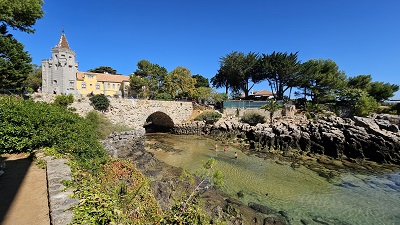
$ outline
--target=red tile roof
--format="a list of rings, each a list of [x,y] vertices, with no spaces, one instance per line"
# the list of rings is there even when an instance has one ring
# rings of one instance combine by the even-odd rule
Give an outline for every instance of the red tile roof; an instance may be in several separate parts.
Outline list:
[[[129,76],[122,75],[108,74],[101,73],[83,72],[77,72],[77,74],[76,75],[78,80],[84,80],[85,76],[86,75],[91,74],[96,75],[96,78],[98,82],[107,82],[120,83],[129,81]]]
[[[59,43],[58,42],[57,47],[68,49],[70,49],[68,42],[64,33],[63,32],[60,38]]]

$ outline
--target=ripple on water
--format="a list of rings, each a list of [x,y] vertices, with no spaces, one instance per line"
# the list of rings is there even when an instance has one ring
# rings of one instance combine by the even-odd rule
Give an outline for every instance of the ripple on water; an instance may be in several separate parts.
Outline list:
[[[215,141],[208,139],[201,139],[171,135],[163,135],[152,140],[155,141],[168,141],[174,148],[183,150],[177,153],[157,151],[155,154],[157,158],[171,165],[181,167],[193,171],[198,170],[207,159],[213,156],[217,161],[217,167],[223,172],[225,185],[223,190],[234,197],[239,191],[243,191],[244,195],[241,199],[244,203],[255,202],[262,204],[277,211],[285,211],[291,220],[291,224],[301,224],[301,219],[318,223],[325,222],[332,224],[400,224],[400,195],[399,191],[400,173],[377,176],[372,176],[356,174],[343,174],[341,178],[342,182],[331,184],[314,172],[302,166],[296,169],[291,168],[290,165],[280,165],[271,160],[266,160],[252,156],[247,156],[239,150],[229,146],[226,153],[222,152],[223,147],[219,145],[220,151],[214,152]],[[238,159],[233,158],[235,150],[238,154]]]

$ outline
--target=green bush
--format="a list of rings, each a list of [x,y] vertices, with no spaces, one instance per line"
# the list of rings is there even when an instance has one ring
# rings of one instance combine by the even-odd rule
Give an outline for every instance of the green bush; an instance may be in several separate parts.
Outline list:
[[[218,119],[222,117],[222,115],[220,113],[212,111],[207,111],[209,112],[204,112],[196,117],[194,120],[197,121],[210,121],[214,122],[218,120]]]
[[[114,132],[121,132],[131,130],[133,129],[123,124],[112,124],[105,115],[93,110],[94,111],[90,111],[86,116],[86,119],[91,123],[95,130],[97,134],[99,139],[103,139],[109,135]]]
[[[266,123],[265,116],[264,116],[258,113],[254,112],[248,112],[243,115],[240,122],[247,123],[252,126],[254,126],[258,124],[259,123]]]
[[[65,107],[61,107],[44,103],[31,101],[13,97],[0,97],[0,128],[0,154],[7,153],[15,153],[30,152],[36,149],[47,147],[54,147],[57,152],[64,155],[70,155],[78,160],[76,162],[89,169],[94,169],[105,161],[106,152],[97,137],[93,127],[89,121],[71,112]]]
[[[110,102],[108,98],[103,94],[99,94],[94,96],[89,99],[91,103],[91,104],[94,108],[96,110],[102,111],[106,111],[110,105]]]
[[[400,115],[400,103],[398,103],[396,104],[392,106],[391,105],[391,109],[393,112],[396,111],[397,115]]]
[[[67,106],[72,103],[74,102],[74,96],[71,94],[67,95],[58,95],[55,97],[54,104],[60,106]]]
[[[371,114],[372,113],[377,111],[379,107],[379,103],[372,97],[363,95],[357,100],[354,112],[354,115],[359,116],[367,116]]]

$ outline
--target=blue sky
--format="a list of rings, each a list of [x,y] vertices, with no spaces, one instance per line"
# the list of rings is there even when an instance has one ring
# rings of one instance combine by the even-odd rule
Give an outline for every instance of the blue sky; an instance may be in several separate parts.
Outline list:
[[[168,0],[149,0],[145,1],[125,0],[108,1],[100,0],[76,0],[62,1],[46,0],[43,8],[46,14],[34,27],[37,31],[33,34],[13,32],[17,39],[25,45],[25,50],[31,54],[34,63],[40,65],[42,59],[51,58],[51,48],[57,44],[63,27],[71,49],[76,52],[80,72],[101,66],[111,66],[119,73],[128,75],[136,70],[138,61],[145,59],[165,67],[169,72],[178,66],[187,67],[191,72],[209,78],[213,77],[219,68],[219,59],[232,51],[264,53],[268,54],[274,51],[287,52],[298,52],[299,60],[304,62],[310,59],[332,59],[350,77],[362,74],[371,74],[374,81],[382,81],[400,85],[400,1],[396,0],[373,1],[369,0],[338,0],[334,1],[312,0],[286,0],[278,1],[256,0],[239,1],[235,0]],[[270,89],[266,83],[255,85],[255,90]],[[400,99],[400,90],[393,99]]]

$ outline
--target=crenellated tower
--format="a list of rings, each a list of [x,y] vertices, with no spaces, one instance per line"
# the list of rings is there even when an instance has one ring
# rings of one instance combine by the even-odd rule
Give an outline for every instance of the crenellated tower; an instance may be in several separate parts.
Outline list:
[[[58,43],[55,47],[51,49],[52,58],[46,60],[42,60],[42,93],[54,93],[58,94],[67,93],[76,94],[76,75],[78,71],[78,63],[76,60],[76,53],[70,48],[63,29],[60,39]]]

